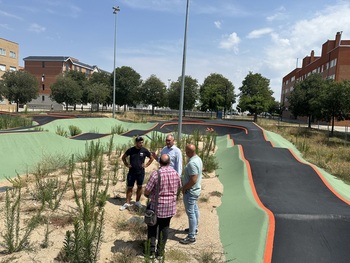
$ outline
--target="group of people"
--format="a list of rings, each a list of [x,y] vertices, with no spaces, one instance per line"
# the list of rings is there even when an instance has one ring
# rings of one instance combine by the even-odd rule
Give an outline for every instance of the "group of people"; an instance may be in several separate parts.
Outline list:
[[[135,206],[142,208],[140,200],[142,193],[142,187],[145,175],[145,169],[155,160],[159,162],[159,169],[152,172],[144,191],[144,195],[150,200],[150,208],[153,209],[157,206],[156,212],[157,216],[157,224],[153,226],[148,226],[148,239],[150,243],[150,253],[151,257],[162,257],[164,254],[164,250],[168,237],[169,228],[171,219],[176,213],[176,202],[177,196],[180,190],[182,191],[184,205],[188,219],[189,227],[183,230],[188,233],[186,238],[180,240],[180,244],[194,244],[196,241],[195,235],[198,233],[199,211],[197,203],[201,190],[202,170],[203,166],[201,158],[196,153],[196,146],[192,144],[187,144],[185,150],[188,160],[182,176],[182,155],[181,151],[175,144],[175,137],[171,134],[166,135],[166,145],[161,151],[158,156],[156,152],[151,152],[143,146],[144,139],[140,136],[136,137],[134,146],[128,149],[122,156],[122,161],[129,169],[127,176],[127,184],[126,203],[120,207],[120,210],[124,210],[130,207],[133,188],[136,182],[137,186]],[[146,157],[150,160],[145,164]],[[158,189],[158,199],[156,200],[157,190]],[[160,180],[157,179],[160,175]]]

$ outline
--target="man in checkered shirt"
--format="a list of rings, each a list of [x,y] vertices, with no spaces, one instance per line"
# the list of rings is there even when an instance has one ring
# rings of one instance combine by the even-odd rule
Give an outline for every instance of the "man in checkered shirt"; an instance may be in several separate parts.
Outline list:
[[[163,257],[165,245],[167,241],[170,222],[172,217],[176,214],[176,201],[178,190],[182,187],[181,180],[177,172],[170,165],[170,157],[166,154],[162,154],[159,161],[160,165],[159,171],[160,175],[160,185],[159,190],[157,212],[156,210],[157,218],[157,224],[154,226],[148,226],[148,240],[150,240],[150,253],[151,257],[156,257],[161,259]],[[158,180],[158,171],[153,171],[144,191],[144,195],[150,199],[150,203],[151,209],[155,210],[155,203],[156,191]],[[157,251],[156,248],[156,240],[158,238],[157,246]],[[158,236],[156,239],[158,229],[159,227]]]

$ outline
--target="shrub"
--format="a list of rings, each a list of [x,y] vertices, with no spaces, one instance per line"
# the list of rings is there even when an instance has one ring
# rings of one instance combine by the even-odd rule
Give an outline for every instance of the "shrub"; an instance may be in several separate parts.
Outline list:
[[[71,136],[75,136],[82,133],[82,131],[79,127],[72,125],[71,125],[67,128],[69,128],[70,134]]]

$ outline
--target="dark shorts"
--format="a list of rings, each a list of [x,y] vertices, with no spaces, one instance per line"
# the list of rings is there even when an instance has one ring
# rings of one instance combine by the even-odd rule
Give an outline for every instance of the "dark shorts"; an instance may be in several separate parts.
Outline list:
[[[142,173],[135,175],[134,173],[130,173],[130,171],[127,175],[127,187],[133,187],[135,183],[135,181],[137,182],[137,186],[142,186],[144,180],[145,174],[143,171]]]

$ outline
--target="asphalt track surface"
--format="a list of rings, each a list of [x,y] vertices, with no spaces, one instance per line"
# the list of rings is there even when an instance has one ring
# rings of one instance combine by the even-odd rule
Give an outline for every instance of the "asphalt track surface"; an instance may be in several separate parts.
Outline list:
[[[249,164],[251,174],[255,190],[264,207],[272,213],[270,220],[270,234],[267,239],[264,262],[318,263],[343,262],[350,262],[350,207],[348,202],[340,198],[334,190],[322,180],[322,176],[311,166],[298,160],[288,149],[274,148],[272,144],[266,140],[262,130],[252,123],[244,122],[225,123],[219,122],[194,122],[183,121],[183,133],[190,134],[195,128],[203,132],[213,129],[218,135],[229,134],[235,145],[241,145],[244,156]],[[158,125],[155,129],[162,132],[172,132],[178,123],[166,122]],[[130,135],[140,135],[142,131],[132,131]]]
[[[322,177],[315,167],[301,161],[290,150],[283,148],[276,148],[266,140],[263,130],[258,127],[253,123],[247,122],[200,121],[184,120],[182,130],[184,134],[191,134],[194,129],[201,132],[212,131],[219,135],[229,135],[235,145],[238,145],[247,164],[248,173],[251,178],[252,191],[256,194],[256,200],[269,216],[269,228],[267,232],[264,258],[261,262],[313,263],[350,262],[350,209],[349,202],[342,198]],[[138,135],[145,136],[152,130],[167,133],[175,130],[179,124],[175,121],[157,122],[151,130],[134,130],[128,132],[122,135],[131,137]],[[71,139],[81,139],[86,140],[98,138],[101,134],[86,133]],[[46,116],[42,117],[38,116],[35,120],[41,125],[58,118]]]

